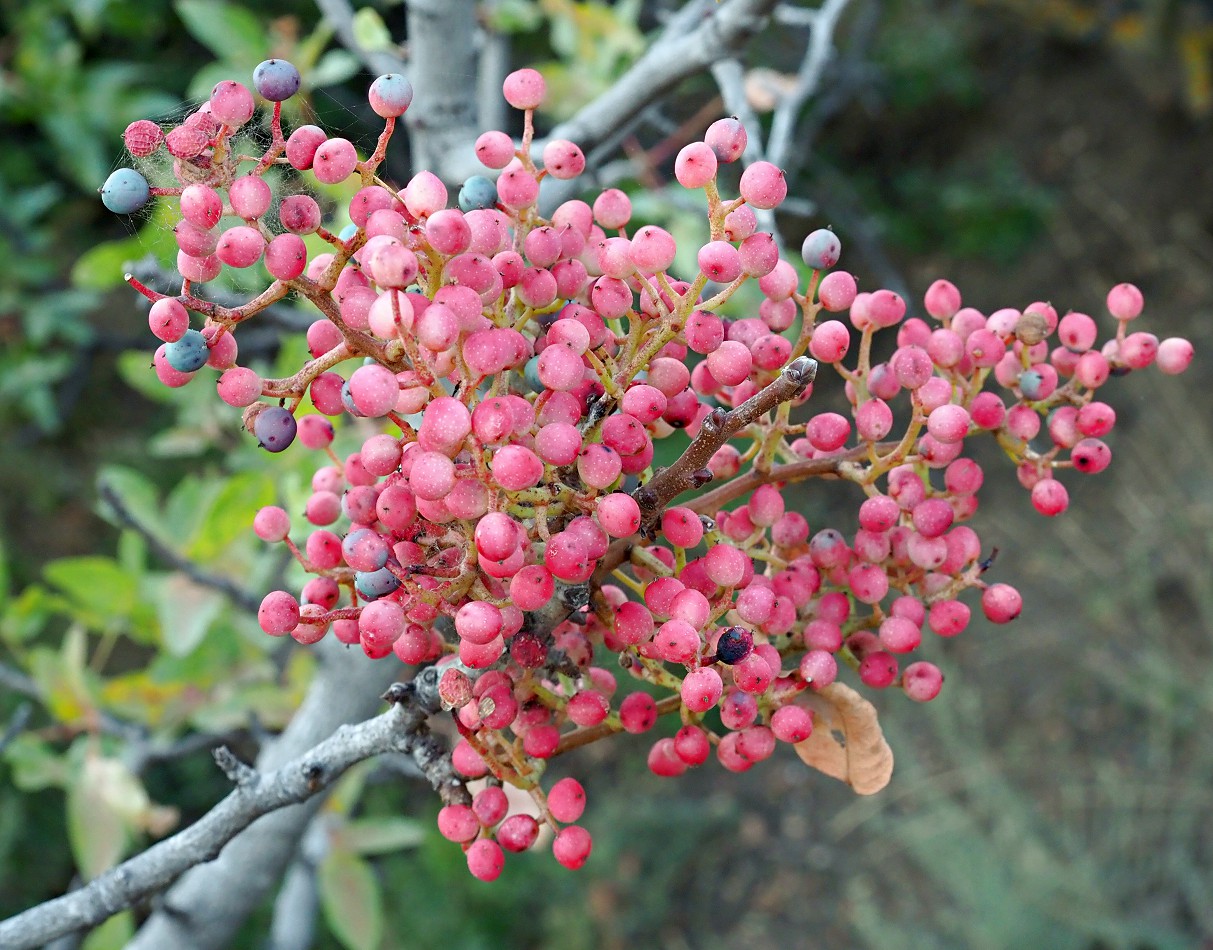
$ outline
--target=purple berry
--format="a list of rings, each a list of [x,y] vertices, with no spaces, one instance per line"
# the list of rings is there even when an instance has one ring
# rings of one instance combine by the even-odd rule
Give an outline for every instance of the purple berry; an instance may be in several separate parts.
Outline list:
[[[753,635],[747,628],[735,626],[727,629],[721,634],[717,644],[717,656],[720,662],[730,665],[735,665],[749,655],[753,648]]]
[[[258,414],[254,422],[254,434],[260,445],[268,451],[276,453],[285,450],[294,440],[297,430],[297,426],[294,416],[285,408],[271,407]]]
[[[260,63],[255,69],[253,75],[253,84],[258,94],[269,101],[280,102],[290,98],[300,89],[301,77],[297,68],[289,62],[279,59],[270,59]]]

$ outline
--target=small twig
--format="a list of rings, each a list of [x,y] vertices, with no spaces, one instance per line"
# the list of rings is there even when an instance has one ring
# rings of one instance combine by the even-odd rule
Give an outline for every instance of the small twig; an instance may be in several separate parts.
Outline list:
[[[240,788],[255,784],[259,776],[255,769],[242,762],[225,746],[221,746],[213,751],[215,762],[233,784]]]
[[[230,579],[202,569],[194,562],[175,551],[154,535],[149,528],[137,519],[114,488],[102,480],[98,488],[99,498],[108,505],[120,526],[134,531],[144,539],[155,556],[202,586],[216,590],[228,597],[232,603],[247,613],[256,614],[260,605],[260,599],[242,589]]]
[[[700,486],[711,480],[712,476],[707,466],[714,453],[739,431],[778,405],[796,398],[813,382],[818,363],[808,357],[800,357],[786,366],[775,381],[731,411],[717,408],[704,419],[697,436],[674,464],[660,471],[647,483],[632,493],[642,512],[642,532],[652,527],[671,500],[684,492]]]
[[[793,145],[800,150],[801,144],[795,133],[800,111],[804,103],[816,93],[825,69],[834,54],[833,40],[838,21],[850,0],[826,0],[814,13],[809,44],[798,71],[795,87],[779,103],[775,110],[767,146],[767,159],[782,168],[786,166],[791,156]]]

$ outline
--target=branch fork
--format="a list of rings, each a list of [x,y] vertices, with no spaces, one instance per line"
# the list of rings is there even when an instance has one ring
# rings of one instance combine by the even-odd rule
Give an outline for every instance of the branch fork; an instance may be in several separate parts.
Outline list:
[[[814,380],[819,363],[808,357],[802,356],[789,363],[772,383],[732,410],[714,409],[703,421],[697,436],[674,464],[657,472],[646,484],[632,493],[641,510],[641,533],[649,533],[671,500],[686,491],[701,487],[713,478],[708,463],[717,450],[738,432],[780,404],[794,400],[801,396]]]

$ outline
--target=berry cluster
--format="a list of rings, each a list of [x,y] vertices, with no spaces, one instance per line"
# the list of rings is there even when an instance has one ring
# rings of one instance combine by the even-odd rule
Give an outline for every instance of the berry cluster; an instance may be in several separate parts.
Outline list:
[[[505,852],[529,849],[542,827],[531,814],[512,811],[502,783],[530,790],[562,865],[581,867],[592,846],[580,820],[586,793],[574,778],[541,788],[547,759],[613,732],[647,733],[664,713],[679,712],[682,728],[650,746],[651,771],[672,777],[715,756],[727,770],[742,771],[813,732],[813,712],[800,698],[831,685],[845,666],[869,689],[899,688],[917,702],[935,698],[944,678],[933,662],[912,659],[926,634],[953,638],[970,623],[969,589],[990,621],[1005,624],[1021,612],[1020,593],[982,578],[990,562],[971,526],[984,470],[964,453],[971,437],[990,433],[1013,461],[1037,511],[1054,516],[1066,509],[1065,469],[1088,475],[1107,467],[1114,410],[1094,396],[1108,378],[1152,364],[1180,373],[1193,357],[1190,343],[1127,330],[1143,307],[1137,288],[1120,284],[1107,295],[1116,335],[1098,347],[1096,320],[1039,302],[986,315],[964,305],[955,286],[939,280],[924,295],[925,318],[907,317],[907,302],[889,290],[859,292],[832,231],[813,231],[802,244],[808,286],[756,224],[755,209],[776,209],[787,193],[782,171],[761,160],[732,175],[747,139],[736,118],[719,119],[674,162],[678,183],[705,194],[708,237],[685,276],[675,276],[676,240],[659,226],[633,223],[629,197],[615,188],[539,213],[540,181],[576,178],[587,162],[575,143],[551,139],[535,154],[532,115],[545,93],[541,75],[527,68],[506,77],[504,97],[525,115],[521,144],[500,130],[483,133],[474,150],[489,174],[465,181],[452,208],[444,182],[423,171],[399,190],[376,175],[396,124],[413,97],[403,76],[380,76],[368,97],[386,125],[372,155],[309,124],[283,134],[279,103],[300,88],[296,69],[276,59],[257,67],[253,88],[274,106],[262,154],[242,155],[238,130],[255,116],[254,92],[236,82],[219,83],[208,102],[168,133],[150,121],[132,123],[125,140],[134,157],[168,150],[177,183],[155,189],[134,169],[117,170],[101,191],[108,208],[128,214],[154,194],[178,196],[181,293],[168,298],[131,282],[150,299],[156,373],[167,386],[183,386],[206,365],[219,369],[218,390],[266,450],[280,452],[297,440],[327,457],[314,476],[297,545],[287,511],[265,507],[254,520],[259,538],[286,544],[311,577],[299,593],[270,592],[258,613],[265,632],[312,644],[329,633],[371,656],[440,666],[439,693],[463,737],[452,753],[457,771],[488,782],[469,803],[449,802],[438,817],[441,834],[465,847],[470,872],[487,881],[501,873]],[[244,322],[290,293],[319,310],[306,336],[312,358],[291,377],[273,380],[237,364],[236,333]],[[853,482],[865,496],[850,524],[815,527],[784,503],[786,484],[823,476]],[[271,281],[246,305],[226,309],[197,296],[196,284],[261,262]],[[307,181],[358,181],[346,228],[332,234]],[[801,413],[821,363],[841,376],[850,411]],[[731,320],[717,314],[746,283],[762,293],[757,313]],[[655,442],[676,436],[685,446],[673,464],[654,468]],[[358,452],[336,455],[334,421],[362,435]],[[886,361],[873,361],[873,336],[895,329],[897,347]],[[276,195],[264,173],[286,171],[287,193]]]

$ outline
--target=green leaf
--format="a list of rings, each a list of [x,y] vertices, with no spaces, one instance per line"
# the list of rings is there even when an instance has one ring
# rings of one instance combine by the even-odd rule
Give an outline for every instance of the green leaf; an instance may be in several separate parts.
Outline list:
[[[2,534],[0,534],[0,601],[7,603],[9,594],[10,580],[9,564],[6,545]]]
[[[208,562],[218,557],[234,540],[249,534],[256,513],[260,508],[275,503],[275,489],[271,479],[265,472],[251,471],[231,476],[213,499],[207,512],[195,531],[187,555],[202,562]]]
[[[64,592],[77,608],[76,612],[80,620],[91,625],[97,625],[126,620],[136,607],[138,591],[137,579],[123,569],[112,559],[99,556],[81,556],[51,561],[44,569],[43,574],[47,581]]]
[[[391,34],[380,14],[373,7],[363,7],[356,12],[352,21],[352,29],[355,40],[363,48],[370,51],[381,51],[390,49],[393,44]]]
[[[82,950],[120,950],[128,944],[134,933],[134,917],[132,912],[128,910],[119,913],[111,917],[92,931],[82,945]]]
[[[224,597],[219,593],[196,583],[186,575],[178,572],[168,575],[158,586],[156,597],[157,614],[160,622],[162,644],[169,653],[176,656],[186,656],[199,645],[224,606]]]
[[[213,0],[177,0],[173,7],[190,34],[220,59],[255,64],[264,58],[267,42],[263,26],[254,15],[242,7]]]
[[[127,846],[128,834],[124,821],[106,800],[101,783],[97,781],[99,757],[90,755],[86,759],[85,766],[68,789],[67,804],[67,821],[69,842],[78,868],[85,879],[91,880],[115,864]]]
[[[318,884],[324,916],[329,927],[342,944],[350,950],[376,950],[382,938],[383,928],[382,894],[371,868],[365,861],[348,851],[331,850],[321,862],[318,871]]]
[[[427,831],[419,821],[397,816],[381,816],[364,818],[350,821],[340,829],[340,839],[348,849],[362,855],[376,855],[417,847],[423,842]]]
[[[80,256],[72,267],[71,278],[73,286],[84,289],[105,290],[123,284],[125,264],[144,255],[145,245],[139,236],[133,236],[128,238],[100,243]]]
[[[0,619],[0,639],[11,645],[17,645],[30,640],[40,633],[55,607],[55,598],[51,597],[45,589],[39,586],[30,585],[17,598],[6,603]]]
[[[74,771],[69,765],[64,756],[54,751],[48,743],[28,732],[15,736],[4,750],[4,757],[11,767],[13,784],[22,792],[34,792],[53,787],[65,787]]]
[[[309,82],[312,88],[320,88],[341,83],[357,74],[360,68],[360,64],[356,57],[346,51],[333,49],[322,55],[309,75]]]
[[[529,32],[538,29],[543,20],[543,14],[533,0],[500,0],[487,8],[486,13],[489,27],[496,32],[507,33]]]

